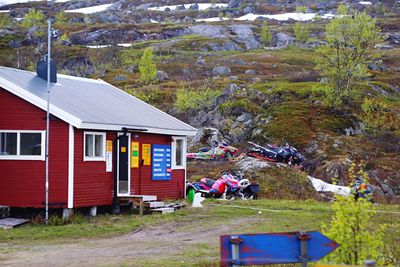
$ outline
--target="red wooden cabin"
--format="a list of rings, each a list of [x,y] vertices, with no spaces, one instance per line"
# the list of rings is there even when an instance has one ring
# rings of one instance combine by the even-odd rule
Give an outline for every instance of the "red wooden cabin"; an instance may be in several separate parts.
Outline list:
[[[155,195],[160,199],[176,199],[184,197],[185,192],[186,158],[186,137],[196,133],[196,129],[101,80],[81,78],[64,75],[57,75],[57,83],[51,83],[49,157],[49,203],[51,207],[72,208],[112,205],[115,198],[136,195]],[[32,72],[8,68],[0,67],[0,205],[15,207],[26,207],[43,208],[45,204],[45,144],[47,92],[45,81]]]

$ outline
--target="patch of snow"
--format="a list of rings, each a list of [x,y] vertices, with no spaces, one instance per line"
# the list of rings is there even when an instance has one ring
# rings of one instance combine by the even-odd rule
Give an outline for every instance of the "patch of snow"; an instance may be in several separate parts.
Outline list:
[[[150,23],[160,23],[158,21],[152,19],[151,18]]]
[[[113,45],[110,44],[108,45],[87,45],[84,47],[88,48],[93,49],[98,49],[110,47]],[[117,46],[122,47],[131,47],[132,45],[132,43],[119,43],[121,44],[117,44]]]
[[[37,1],[44,1],[42,0],[0,0],[0,7],[6,5],[14,4],[19,3],[25,3]]]
[[[211,17],[213,18],[197,19],[194,21],[199,22],[216,22],[220,21],[229,20],[229,18],[221,17],[223,18],[217,17]]]
[[[38,1],[46,1],[44,0],[0,0],[0,7],[6,5],[14,4],[19,3],[26,3]],[[60,3],[65,2],[72,1],[70,0],[55,0],[54,2]]]
[[[116,45],[119,45],[117,46],[124,47],[131,47],[132,45],[132,43],[121,43]]]
[[[11,11],[9,10],[0,10],[0,13],[9,13]]]
[[[87,45],[84,47],[88,48],[93,49],[98,49],[110,47],[112,45]]]
[[[372,2],[368,1],[359,1],[359,4],[364,5],[372,5]]]
[[[210,7],[214,8],[227,7],[228,5],[229,4],[221,3],[215,3],[214,5],[210,3],[197,3],[198,7],[199,5],[199,11],[209,9]],[[155,7],[148,8],[148,10],[159,11],[165,11],[167,8],[171,10],[171,11],[176,10],[178,6],[182,6],[180,5],[173,5],[169,6],[165,6]],[[184,4],[185,8],[188,9],[193,5],[197,4],[195,3],[191,4]]]
[[[65,12],[70,13],[77,13],[90,14],[104,11],[108,9],[109,7],[113,5],[114,4],[102,4],[104,5],[100,5],[88,7],[78,9],[70,10],[65,10]]]
[[[286,13],[269,15],[265,15],[249,13],[241,17],[236,18],[233,20],[243,21],[247,20],[249,21],[253,21],[260,17],[264,18],[273,19],[280,21],[286,21],[290,19],[301,21],[313,20],[318,15],[315,13]],[[335,15],[330,13],[327,13],[320,17],[325,18],[331,18],[335,17]]]

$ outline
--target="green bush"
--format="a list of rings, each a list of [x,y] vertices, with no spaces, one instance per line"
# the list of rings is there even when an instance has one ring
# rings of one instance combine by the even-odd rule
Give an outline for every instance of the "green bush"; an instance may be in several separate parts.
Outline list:
[[[293,27],[296,39],[301,42],[305,43],[309,40],[310,34],[309,28],[307,24],[298,22],[296,22]]]
[[[29,28],[35,26],[44,26],[45,24],[45,16],[41,11],[34,9],[30,9],[29,11],[24,17],[22,24],[23,27]]]
[[[390,130],[394,130],[398,129],[399,125],[398,124],[398,120],[395,113],[391,112],[388,104],[381,100],[376,98],[365,98],[361,108],[363,112],[362,118],[366,126],[366,130],[372,133],[378,133],[384,131]]]
[[[175,108],[182,112],[186,112],[192,110],[196,110],[205,108],[212,104],[216,97],[218,97],[221,93],[221,89],[213,89],[207,86],[202,87],[194,89],[189,87],[186,88],[184,87],[179,88],[176,93],[176,100],[174,104]]]
[[[383,239],[384,235],[385,225],[375,226],[371,225],[371,218],[376,212],[374,206],[369,202],[363,199],[356,201],[351,197],[346,198],[338,196],[336,202],[331,206],[335,213],[330,225],[322,224],[322,232],[326,235],[341,245],[335,251],[324,258],[324,261],[338,264],[361,265],[367,260],[375,260],[378,264],[382,264],[382,256],[384,245]]]

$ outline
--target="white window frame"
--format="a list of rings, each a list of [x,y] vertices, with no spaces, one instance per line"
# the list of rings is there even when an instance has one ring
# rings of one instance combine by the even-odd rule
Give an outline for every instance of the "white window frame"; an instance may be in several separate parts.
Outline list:
[[[178,136],[173,136],[172,138],[173,140],[171,144],[172,156],[171,154],[172,165],[171,163],[172,169],[186,169],[186,163],[187,143],[187,139],[186,137]],[[182,165],[177,166],[176,163],[176,141],[178,140],[182,140]]]
[[[83,157],[84,161],[105,161],[106,139],[106,133],[104,132],[94,132],[84,131],[83,140]],[[86,156],[86,135],[98,135],[102,136],[103,144],[103,155],[101,156],[97,156],[89,157],[91,156]],[[95,143],[93,143],[93,150],[95,147]],[[96,138],[92,139],[95,140],[95,139]]]
[[[45,140],[46,136],[45,131],[35,130],[0,130],[0,133],[17,133],[17,155],[0,155],[0,160],[39,160],[44,161],[45,159]],[[40,133],[41,135],[41,155],[20,155],[20,151],[21,133]]]

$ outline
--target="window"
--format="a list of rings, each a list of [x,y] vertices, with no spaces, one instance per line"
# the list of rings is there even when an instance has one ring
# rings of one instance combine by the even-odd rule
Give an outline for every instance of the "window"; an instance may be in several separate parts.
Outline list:
[[[105,152],[104,154],[105,148],[105,133],[88,132],[84,132],[84,161],[105,161]]]
[[[45,160],[44,149],[45,131],[29,131],[7,130],[0,130],[0,159],[17,159],[28,160]]]
[[[175,169],[184,169],[186,165],[186,138],[184,137],[173,137],[172,148],[172,168]]]

